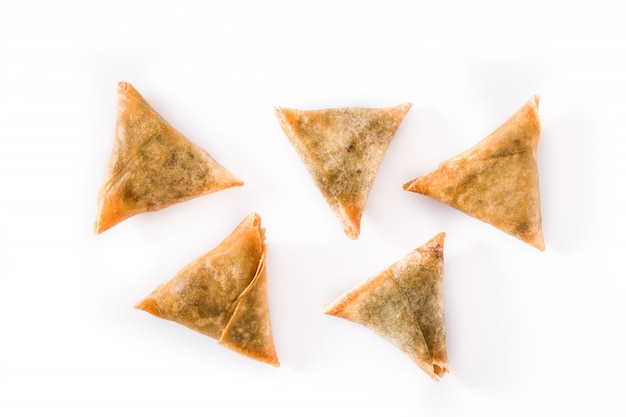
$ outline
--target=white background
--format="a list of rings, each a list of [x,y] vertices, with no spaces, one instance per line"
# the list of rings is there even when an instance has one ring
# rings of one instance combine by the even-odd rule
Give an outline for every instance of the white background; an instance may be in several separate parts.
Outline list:
[[[285,409],[295,415],[355,415],[366,411],[401,416],[481,416],[561,414],[625,415],[625,273],[624,120],[626,116],[626,15],[619,1],[258,1],[1,1],[0,7],[0,414],[10,416],[61,410],[67,415],[244,415],[273,415]],[[278,370],[221,348],[214,340],[132,308],[133,304],[198,256],[213,248],[251,211],[258,211],[267,230],[269,299],[276,347],[282,364]],[[216,193],[153,213],[136,216],[97,237],[92,231],[98,192],[109,156],[114,132],[117,81],[130,81],[165,119],[245,182],[245,186]],[[538,152],[546,249],[543,253],[491,227],[428,198],[401,190],[404,183],[435,168],[438,163],[475,144],[509,117],[533,94],[539,94],[543,133]],[[309,109],[346,106],[389,106],[409,101],[414,104],[390,145],[365,208],[360,239],[349,241],[273,117],[274,105]],[[442,230],[446,231],[445,304],[451,372],[437,385],[395,347],[362,326],[319,313],[321,307],[362,280],[371,277]]]

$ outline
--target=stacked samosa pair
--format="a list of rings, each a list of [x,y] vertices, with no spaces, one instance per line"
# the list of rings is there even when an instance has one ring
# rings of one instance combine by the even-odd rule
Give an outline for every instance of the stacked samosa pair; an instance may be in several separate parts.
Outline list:
[[[147,297],[135,306],[158,317],[176,322],[198,332],[216,339],[223,346],[249,357],[276,366],[280,366],[273,343],[267,297],[266,262],[266,250],[264,230],[260,225],[261,219],[255,212],[241,222],[229,236],[214,249],[189,264],[167,283],[160,286]]]
[[[265,234],[260,225],[260,217],[254,212],[246,218],[222,243],[184,268],[171,280],[158,288],[135,306],[158,317],[176,322],[218,340],[225,347],[252,358],[279,367],[272,337],[267,299]],[[209,154],[191,142],[167,123],[129,83],[118,83],[118,114],[115,140],[105,182],[99,194],[99,210],[95,232],[100,233],[135,214],[162,209],[173,204],[206,194],[244,184],[214,160]]]

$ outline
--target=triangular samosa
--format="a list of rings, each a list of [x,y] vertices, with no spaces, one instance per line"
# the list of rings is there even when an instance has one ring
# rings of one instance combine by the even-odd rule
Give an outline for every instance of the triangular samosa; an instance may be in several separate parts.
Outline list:
[[[118,103],[115,139],[104,183],[99,193],[98,199],[99,211],[94,231],[99,234],[132,216],[144,212],[160,210],[173,204],[227,188],[243,185],[241,181],[219,164],[205,151],[190,141],[165,121],[147,102],[130,83],[120,82],[118,86]]]
[[[340,297],[324,309],[324,313],[346,319],[366,326],[399,348],[415,362],[430,376],[437,381],[449,371],[446,342],[446,335],[443,305],[443,244],[445,233],[440,233],[422,246],[406,255],[377,276],[362,283]]]
[[[536,158],[536,150],[541,131],[538,109],[539,97],[533,96],[529,101],[501,126],[475,146],[444,162],[433,172],[405,184],[404,189],[431,197],[449,205],[471,216],[486,222],[542,251],[545,249],[540,206],[539,179]]]
[[[365,203],[386,150],[404,117],[410,108],[411,104],[403,104],[394,107],[382,108],[340,108],[308,111],[285,108],[275,108],[276,116],[284,132],[305,164],[316,184],[339,220],[345,233],[349,238],[356,239],[360,232],[360,223]]]
[[[249,357],[276,366],[280,366],[273,343],[267,297],[266,268],[266,250],[264,229],[260,227],[261,219],[255,212],[242,221],[230,235],[219,245],[178,272],[174,278],[159,287],[135,306],[158,317],[176,322],[215,339],[225,347]]]

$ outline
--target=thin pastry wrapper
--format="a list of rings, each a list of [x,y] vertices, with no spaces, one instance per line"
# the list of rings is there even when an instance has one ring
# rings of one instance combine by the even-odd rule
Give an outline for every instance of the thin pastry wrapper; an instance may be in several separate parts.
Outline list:
[[[340,108],[309,111],[276,107],[275,112],[280,126],[307,168],[315,183],[340,222],[346,236],[354,240],[360,235],[360,222],[367,198],[385,153],[397,129],[412,104],[403,104],[394,107],[382,108]]]
[[[135,306],[158,317],[176,322],[196,331],[216,339],[225,347],[249,357],[279,367],[272,336],[267,296],[266,268],[265,264],[266,250],[264,230],[260,226],[260,218],[256,213],[252,213],[219,245],[181,270],[174,278],[159,287]]]
[[[147,102],[130,83],[120,82],[118,86],[118,111],[114,143],[104,182],[98,196],[98,214],[95,226],[96,233],[101,233],[133,215],[162,209],[176,203],[235,186],[240,186],[244,183],[219,164],[205,151],[190,141],[165,121]]]
[[[324,308],[324,313],[346,319],[366,326],[399,348],[424,370],[430,377],[437,381],[449,371],[446,340],[445,320],[443,306],[443,241],[446,233],[441,233],[422,246],[406,255],[386,270],[374,277],[358,285]]]
[[[423,194],[447,204],[469,215],[492,225],[542,251],[545,249],[540,206],[539,177],[536,159],[536,149],[540,138],[541,128],[538,112],[539,96],[533,96],[529,101],[501,126],[475,146],[444,162],[433,172],[404,184],[405,190]]]

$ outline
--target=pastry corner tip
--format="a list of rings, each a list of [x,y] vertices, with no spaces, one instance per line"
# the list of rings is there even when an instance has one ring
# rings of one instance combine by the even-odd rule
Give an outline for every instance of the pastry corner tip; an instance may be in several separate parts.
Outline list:
[[[261,216],[255,211],[254,211],[249,214],[248,215],[244,221],[249,222],[250,222],[252,226],[256,227],[260,227],[261,223]]]
[[[148,311],[146,310],[147,304],[147,299],[143,299],[135,303],[133,306],[134,309]]]
[[[405,114],[412,108],[413,103],[411,102],[406,102],[398,106],[404,110]]]
[[[320,308],[320,312],[323,314],[331,316],[337,316],[338,314],[337,307],[337,303],[336,301],[325,305]]]
[[[276,368],[280,368],[280,364],[281,365],[277,357],[271,360],[266,362],[267,363],[272,366]]]
[[[358,239],[360,234],[358,230],[354,231],[355,230],[351,230],[349,231],[345,231],[346,237],[351,240],[356,240]]]
[[[113,224],[109,221],[104,218],[103,217],[101,213],[99,213],[97,218],[93,225],[93,232],[97,235],[99,235],[106,231],[112,227],[113,227]]]
[[[133,87],[132,86],[129,82],[123,81],[119,81],[117,84],[118,93],[119,92],[126,92],[130,91]]]
[[[280,362],[272,342],[272,346],[268,346],[267,350],[260,352],[251,352],[243,350],[240,350],[236,348],[230,347],[232,350],[237,352],[243,355],[265,364],[273,366],[275,368],[280,368]]]
[[[332,314],[329,307],[331,306],[329,305],[325,305],[320,307],[320,312],[323,314],[328,315],[332,315]]]
[[[545,247],[545,243],[542,238],[540,241],[530,243],[533,247],[542,252],[545,252],[546,246]]]
[[[285,116],[285,108],[280,106],[274,106],[273,108],[273,112],[276,118],[277,118],[280,120],[282,120]]]
[[[531,97],[530,101],[531,105],[535,106],[533,107],[538,107],[540,102],[540,96],[536,94],[535,94]]]
[[[446,232],[441,232],[437,234],[432,240],[440,246],[443,246],[445,239],[446,236]]]
[[[449,365],[447,361],[434,360],[432,364],[433,368],[433,373],[436,377],[436,382],[439,382],[446,374],[450,373],[450,369]]]
[[[413,192],[417,192],[416,189],[417,179],[413,179],[405,183],[402,188],[404,189],[402,190]]]
[[[346,299],[347,294],[344,294],[333,301],[321,307],[321,313],[327,315],[346,319],[351,320],[346,310],[346,307],[349,302],[347,298]]]
[[[151,314],[157,317],[164,318],[159,308],[157,301],[151,296],[147,296],[147,297],[139,301],[133,305],[133,309],[141,310]]]
[[[97,220],[96,220],[93,225],[92,227],[92,231],[95,235],[99,235],[105,230],[102,230],[100,226],[100,222]]]

